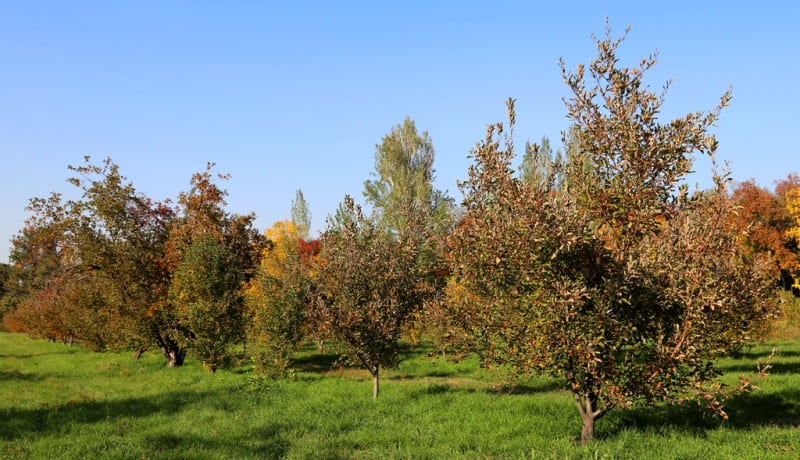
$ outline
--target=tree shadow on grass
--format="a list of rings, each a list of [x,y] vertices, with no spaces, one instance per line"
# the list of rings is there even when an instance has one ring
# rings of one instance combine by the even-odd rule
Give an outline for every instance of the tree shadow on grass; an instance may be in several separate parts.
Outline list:
[[[758,370],[757,366],[753,363],[738,363],[740,364],[720,365],[714,366],[723,373],[757,374]],[[771,366],[768,371],[769,374],[795,374],[800,373],[800,362],[774,362],[769,365]]]
[[[726,410],[729,415],[729,425],[738,428],[747,428],[766,425],[779,426],[800,426],[800,389],[794,388],[772,393],[756,391],[733,398],[726,405]]]
[[[501,395],[530,395],[562,390],[565,388],[565,383],[553,380],[548,380],[546,381],[531,383],[514,383],[497,387],[490,387],[485,390],[486,393]]]
[[[754,351],[742,350],[735,354],[735,359],[761,360],[767,360],[771,354],[771,350]],[[782,358],[791,358],[800,357],[800,351],[789,350],[783,351],[780,344],[774,346],[778,349],[777,353],[777,357]]]
[[[423,379],[440,378],[444,379],[449,378],[456,378],[461,376],[474,374],[474,369],[459,368],[455,369],[437,369],[428,367],[424,367],[419,369],[414,369],[410,371],[392,370],[393,371],[384,378],[387,380],[416,380]]]
[[[725,410],[729,416],[729,420],[725,421],[705,409],[693,404],[675,406],[666,404],[653,407],[645,407],[611,412],[598,426],[600,437],[613,437],[623,430],[632,428],[644,431],[667,429],[671,431],[688,432],[701,437],[705,436],[707,431],[714,430],[724,425],[738,429],[746,430],[766,426],[774,426],[795,427],[800,426],[800,389],[787,389],[782,391],[767,393],[757,391],[737,396],[725,402]]]
[[[337,368],[338,355],[333,353],[316,353],[310,355],[304,356],[293,360],[293,367],[299,371],[304,372],[317,373],[329,371]]]
[[[11,381],[28,381],[26,382],[39,381],[44,380],[44,377],[39,374],[33,373],[28,373],[22,372],[15,370],[0,370],[0,382]]]
[[[188,453],[201,456],[221,455],[230,458],[259,458],[276,459],[285,457],[289,452],[292,446],[290,431],[291,427],[276,423],[271,423],[257,428],[242,436],[227,437],[188,435],[176,435],[169,433],[159,433],[154,435],[146,436],[144,441],[147,451],[156,456],[184,458]]]
[[[0,359],[29,359],[46,356],[60,355],[71,354],[75,354],[81,351],[77,348],[66,348],[61,351],[54,351],[38,353],[20,354],[0,354]]]
[[[173,391],[142,397],[105,401],[96,401],[83,395],[65,402],[48,403],[39,408],[31,409],[9,408],[0,412],[3,422],[0,426],[0,439],[9,440],[39,435],[47,435],[63,431],[64,426],[78,424],[88,424],[126,417],[145,417],[155,414],[174,414],[182,411],[189,405],[222,397],[222,392],[218,390],[206,392]]]
[[[428,344],[419,344],[415,346],[407,345],[403,346],[401,350],[401,360],[422,359],[430,358],[431,354],[435,352],[434,348]]]
[[[450,393],[454,394],[461,393],[466,393],[470,394],[479,393],[501,396],[530,395],[562,390],[564,388],[563,383],[555,381],[537,383],[520,383],[504,385],[498,387],[494,386],[466,387],[445,383],[433,383],[418,391],[423,394],[445,394]]]

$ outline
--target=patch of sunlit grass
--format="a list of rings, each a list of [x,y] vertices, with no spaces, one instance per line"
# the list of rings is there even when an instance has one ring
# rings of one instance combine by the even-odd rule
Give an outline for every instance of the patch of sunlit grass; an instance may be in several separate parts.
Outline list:
[[[0,458],[526,458],[798,458],[800,448],[800,340],[786,340],[744,350],[739,358],[719,361],[726,382],[733,383],[741,373],[755,372],[757,360],[765,360],[774,345],[778,347],[769,379],[754,382],[763,389],[725,402],[731,420],[725,423],[693,407],[661,406],[611,412],[597,424],[598,440],[585,447],[576,443],[581,423],[569,394],[558,380],[535,376],[510,386],[497,387],[498,374],[480,369],[475,358],[459,363],[427,358],[427,350],[411,350],[398,368],[384,372],[380,399],[372,401],[370,376],[361,370],[337,366],[334,354],[319,354],[310,346],[296,355],[297,374],[293,380],[274,380],[253,376],[250,366],[210,373],[190,359],[182,368],[165,368],[162,357],[151,351],[135,362],[130,353],[95,353],[2,332],[0,346]]]

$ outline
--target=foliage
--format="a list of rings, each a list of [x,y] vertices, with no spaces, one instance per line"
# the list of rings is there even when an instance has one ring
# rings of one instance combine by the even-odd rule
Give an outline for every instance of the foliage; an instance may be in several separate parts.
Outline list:
[[[787,192],[786,197],[785,195],[787,209],[793,221],[793,225],[787,234],[796,240],[800,240],[800,186]]]
[[[399,361],[400,337],[403,325],[422,304],[430,290],[423,282],[423,276],[416,262],[420,248],[416,241],[406,236],[397,241],[380,229],[374,220],[365,217],[351,198],[347,195],[334,220],[329,221],[328,228],[322,237],[319,270],[320,297],[318,311],[321,324],[330,335],[345,346],[345,356],[368,370],[373,378],[373,397],[377,398],[379,390],[379,368],[395,366]]]
[[[101,284],[107,283],[104,300],[106,308],[112,308],[111,316],[117,319],[113,325],[127,340],[118,346],[146,347],[154,341],[172,341],[168,330],[172,324],[173,318],[151,314],[166,301],[170,275],[163,263],[168,230],[174,219],[174,211],[169,203],[156,202],[136,191],[132,183],[119,173],[119,167],[108,158],[100,165],[92,164],[87,156],[85,165],[69,168],[79,176],[69,180],[83,190],[83,199],[75,203],[76,227],[73,233],[80,262],[79,271],[102,279]]]
[[[521,181],[539,186],[545,186],[550,177],[553,172],[553,163],[560,161],[560,158],[554,157],[549,139],[545,135],[538,145],[526,141],[525,150],[519,169],[519,177]]]
[[[784,288],[790,290],[795,296],[800,297],[800,237],[798,237],[798,229],[800,225],[798,210],[798,196],[800,196],[800,176],[796,173],[789,173],[785,179],[776,181],[775,192],[779,200],[785,207],[790,216],[794,221],[794,226],[786,231],[786,247],[795,254],[799,260],[795,271],[787,270],[788,273],[783,273]]]
[[[746,244],[752,252],[761,252],[771,254],[776,264],[775,277],[785,274],[796,274],[800,268],[800,260],[794,246],[790,232],[792,221],[788,203],[780,203],[785,200],[779,195],[757,185],[751,180],[736,185],[733,189],[732,198],[739,207],[738,211],[732,215],[732,225],[746,236]]]
[[[746,234],[748,245],[753,252],[769,252],[775,260],[778,270],[797,271],[799,265],[797,257],[787,246],[787,231],[792,227],[791,215],[787,206],[781,205],[778,196],[763,188],[756,185],[754,181],[750,180],[736,185],[733,190],[732,198],[740,208],[732,217],[736,228]]]
[[[255,216],[230,214],[224,209],[227,192],[216,185],[211,172],[215,164],[209,163],[205,171],[192,176],[190,190],[180,195],[181,216],[174,221],[167,246],[167,260],[175,274],[170,289],[170,302],[167,306],[179,319],[175,332],[183,348],[194,346],[198,355],[212,371],[229,360],[229,346],[237,341],[243,341],[247,322],[241,289],[254,273],[260,251],[266,242],[251,226]],[[220,180],[228,180],[228,175],[217,175]]]
[[[58,194],[31,200],[29,208],[32,214],[13,242],[11,275],[6,285],[11,289],[3,299],[6,325],[9,329],[68,343],[79,341],[96,350],[132,348],[142,352],[154,342],[165,355],[169,366],[182,365],[188,345],[199,339],[199,353],[210,347],[205,341],[219,341],[218,348],[225,346],[231,336],[243,338],[241,307],[235,312],[217,297],[204,300],[196,297],[200,294],[218,294],[205,288],[202,270],[214,270],[239,281],[226,284],[232,299],[243,280],[252,275],[263,240],[252,228],[252,216],[230,215],[223,210],[225,192],[215,186],[208,171],[194,175],[191,191],[180,196],[182,214],[179,218],[169,203],[155,202],[138,192],[109,158],[98,166],[86,156],[84,165],[69,168],[76,174],[69,182],[82,190],[81,199],[64,203]],[[226,323],[208,324],[214,313]],[[224,304],[221,312],[212,312],[210,306]],[[207,238],[214,238],[222,247],[218,248]],[[213,265],[221,261],[229,264],[223,268]],[[194,271],[191,264],[199,264],[201,271]],[[192,250],[194,240],[200,245]]]
[[[93,164],[87,156],[84,165],[69,168],[78,175],[69,181],[83,192],[81,200],[63,203],[57,193],[46,199],[34,198],[28,208],[33,214],[15,240],[12,255],[16,270],[15,283],[19,292],[13,296],[22,300],[17,309],[6,318],[12,329],[21,329],[34,335],[70,342],[80,341],[97,350],[132,346],[142,347],[164,334],[164,324],[150,313],[165,300],[169,276],[162,266],[164,244],[174,211],[166,204],[154,202],[137,192],[109,158],[100,165]]]
[[[244,326],[243,301],[238,291],[244,279],[244,272],[238,268],[234,252],[210,235],[198,235],[187,249],[181,262],[175,271],[170,289],[170,299],[177,307],[179,319],[189,332],[187,337],[183,337],[183,345],[187,347],[191,345],[197,357],[212,371],[227,364],[229,357],[228,347],[241,337],[241,332]]]
[[[452,200],[443,193],[434,188],[435,171],[433,167],[434,153],[432,141],[427,132],[419,134],[414,123],[410,118],[406,118],[402,124],[394,127],[390,133],[383,137],[382,142],[376,146],[374,180],[365,181],[364,197],[371,206],[381,228],[396,236],[405,232],[421,231],[425,233],[429,233],[429,228],[413,228],[425,225],[432,225],[436,228],[447,227]]]
[[[486,364],[507,364],[514,372],[545,372],[566,379],[583,421],[582,442],[594,438],[595,421],[614,408],[663,400],[679,402],[695,396],[724,417],[713,358],[738,348],[749,339],[748,329],[755,321],[773,314],[766,258],[748,254],[726,222],[734,208],[724,187],[725,177],[716,177],[716,189],[690,197],[679,185],[691,169],[693,152],[713,155],[718,141],[707,132],[730,97],[726,92],[719,107],[709,113],[695,112],[663,124],[657,118],[665,97],[647,91],[642,75],[656,63],[654,55],[643,60],[639,68],[618,67],[617,50],[623,38],[612,39],[608,30],[605,38],[597,41],[598,54],[588,67],[588,80],[596,86],[587,86],[584,65],[572,73],[561,64],[564,78],[573,95],[566,102],[569,117],[574,123],[575,158],[556,166],[547,181],[522,182],[512,174],[514,105],[509,101],[509,131],[502,124],[490,125],[485,139],[473,149],[474,162],[462,187],[466,216],[451,240],[450,258],[454,285],[468,294],[453,297],[450,307],[472,349],[480,353]]]
[[[64,298],[59,289],[59,280],[54,280],[45,287],[34,292],[28,297],[19,302],[12,311],[5,316],[6,327],[13,332],[24,332],[36,337],[45,338],[49,340],[60,340],[65,343],[71,343],[74,339],[74,334],[65,323],[67,315]]]
[[[453,200],[432,185],[435,178],[433,142],[427,132],[418,133],[414,122],[407,117],[402,124],[396,126],[376,145],[374,179],[365,181],[363,192],[379,228],[396,240],[404,240],[419,247],[416,264],[425,275],[425,281],[434,293],[432,297],[439,297],[445,282],[443,258],[446,238],[454,226],[456,212]],[[406,333],[414,343],[424,334],[436,337],[443,333],[436,328],[439,311],[434,303],[429,302],[416,311],[406,326]]]
[[[263,251],[259,268],[255,276],[250,282],[246,292],[246,301],[252,316],[252,322],[249,329],[249,341],[256,346],[254,360],[259,371],[280,376],[289,372],[291,357],[307,334],[311,301],[314,289],[311,266],[314,261],[315,251],[314,245],[301,239],[298,230],[293,221],[279,221],[266,231],[266,237],[272,244]],[[318,254],[318,243],[315,250]]]
[[[240,268],[251,275],[258,263],[261,251],[267,242],[253,227],[254,214],[240,215],[225,211],[227,191],[216,185],[212,173],[215,163],[209,163],[205,171],[194,174],[190,181],[190,190],[179,195],[180,216],[172,227],[168,247],[168,259],[174,267],[179,263],[183,253],[200,234],[204,238],[209,235],[215,238],[233,251]],[[228,180],[230,175],[217,174],[216,178],[220,180]]]
[[[0,319],[4,316],[6,308],[5,303],[5,298],[8,293],[10,288],[9,281],[12,277],[12,267],[9,265],[4,263],[0,263]],[[2,327],[1,323],[0,327]]]
[[[67,263],[69,242],[68,224],[68,211],[59,194],[54,193],[46,198],[32,198],[26,208],[31,214],[20,231],[13,237],[7,276],[4,285],[4,296],[0,301],[2,306],[1,310],[6,318],[11,314],[24,316],[24,312],[14,313],[21,303],[43,287],[49,276]],[[5,325],[12,330],[23,331],[9,324],[7,319]]]
[[[308,206],[301,189],[297,189],[295,198],[292,203],[291,212],[291,220],[296,228],[299,238],[304,239],[308,239],[311,225],[311,215]]]

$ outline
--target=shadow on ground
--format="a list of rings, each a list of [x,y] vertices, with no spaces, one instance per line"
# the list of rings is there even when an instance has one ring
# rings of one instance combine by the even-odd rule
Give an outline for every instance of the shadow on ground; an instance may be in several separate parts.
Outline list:
[[[57,438],[65,435],[65,429],[83,431],[93,424],[113,422],[118,425],[131,425],[126,420],[159,416],[174,416],[185,410],[193,410],[194,405],[211,406],[219,410],[229,410],[230,394],[248,390],[235,386],[209,391],[170,391],[153,395],[104,401],[77,399],[62,403],[48,404],[32,409],[9,408],[0,410],[0,443],[45,438]],[[292,448],[293,430],[306,429],[302,426],[271,422],[266,422],[242,435],[171,433],[168,427],[155,433],[133,436],[136,451],[141,450],[142,457],[169,458],[202,458],[206,456],[223,456],[229,458],[283,458]],[[86,448],[107,448],[115,442],[111,439]],[[24,449],[19,453],[24,456]],[[260,388],[259,393],[265,390]]]
[[[725,421],[707,410],[693,404],[682,406],[663,405],[611,412],[599,425],[600,437],[612,437],[624,430],[633,428],[644,431],[661,430],[688,432],[704,437],[707,431],[718,429],[721,425],[744,430],[767,426],[782,426],[795,427],[800,426],[800,389],[786,389],[778,392],[766,393],[756,391],[738,396],[727,401],[724,408],[730,419]]]
[[[30,354],[0,354],[0,359],[28,359],[46,356],[59,355],[71,354],[75,354],[79,352],[79,348],[64,348],[63,350],[38,353]]]
[[[39,374],[33,373],[26,373],[20,372],[16,370],[0,370],[0,382],[7,381],[24,381],[29,382],[45,380],[43,379],[46,378]]]
[[[18,408],[7,408],[0,413],[5,422],[0,425],[0,439],[12,440],[33,435],[45,435],[61,432],[66,424],[86,424],[126,417],[146,417],[157,413],[172,414],[182,411],[187,405],[212,400],[221,396],[221,392],[170,391],[154,395],[106,401],[96,401],[85,397],[59,403],[47,403],[36,409]]]
[[[201,436],[193,435],[177,435],[161,433],[145,437],[145,449],[154,455],[182,458],[189,452],[198,451],[205,453],[214,452],[221,453],[230,458],[282,458],[290,451],[292,444],[290,434],[291,428],[280,424],[271,423],[250,431],[248,434],[231,438],[224,438],[205,435]]]
[[[316,353],[310,355],[301,357],[294,360],[292,364],[295,369],[302,372],[325,372],[336,368],[337,366],[338,355],[331,353]]]
[[[772,362],[768,371],[769,374],[795,374],[800,373],[800,361],[796,362]],[[748,374],[755,374],[759,371],[755,364],[731,364],[729,365],[716,365],[715,367],[723,373]]]

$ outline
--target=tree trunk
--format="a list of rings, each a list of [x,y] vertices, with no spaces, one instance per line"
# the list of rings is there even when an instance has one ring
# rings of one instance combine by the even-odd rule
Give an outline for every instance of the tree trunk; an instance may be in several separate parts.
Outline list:
[[[372,371],[373,381],[373,400],[377,400],[379,393],[379,369],[376,365],[373,372]]]
[[[606,403],[602,408],[597,409],[598,396],[594,393],[589,391],[582,395],[573,391],[573,395],[581,417],[582,423],[581,444],[586,444],[594,439],[595,435],[595,427],[596,421],[603,417],[614,405],[610,403]]]
[[[582,427],[581,440],[581,444],[586,444],[594,439],[595,433],[595,418],[589,414],[585,415],[582,414],[582,420],[583,424]]]
[[[167,367],[178,367],[183,364],[187,350],[179,346],[179,344],[168,336],[163,337],[159,334],[155,334],[155,339],[159,348],[164,354],[167,359]]]
[[[167,367],[177,367],[181,366],[184,362],[186,351],[185,349],[182,349],[176,345],[172,348],[164,352],[167,357]]]
[[[320,353],[324,353],[324,340],[322,339],[318,339],[316,344],[318,352]]]

